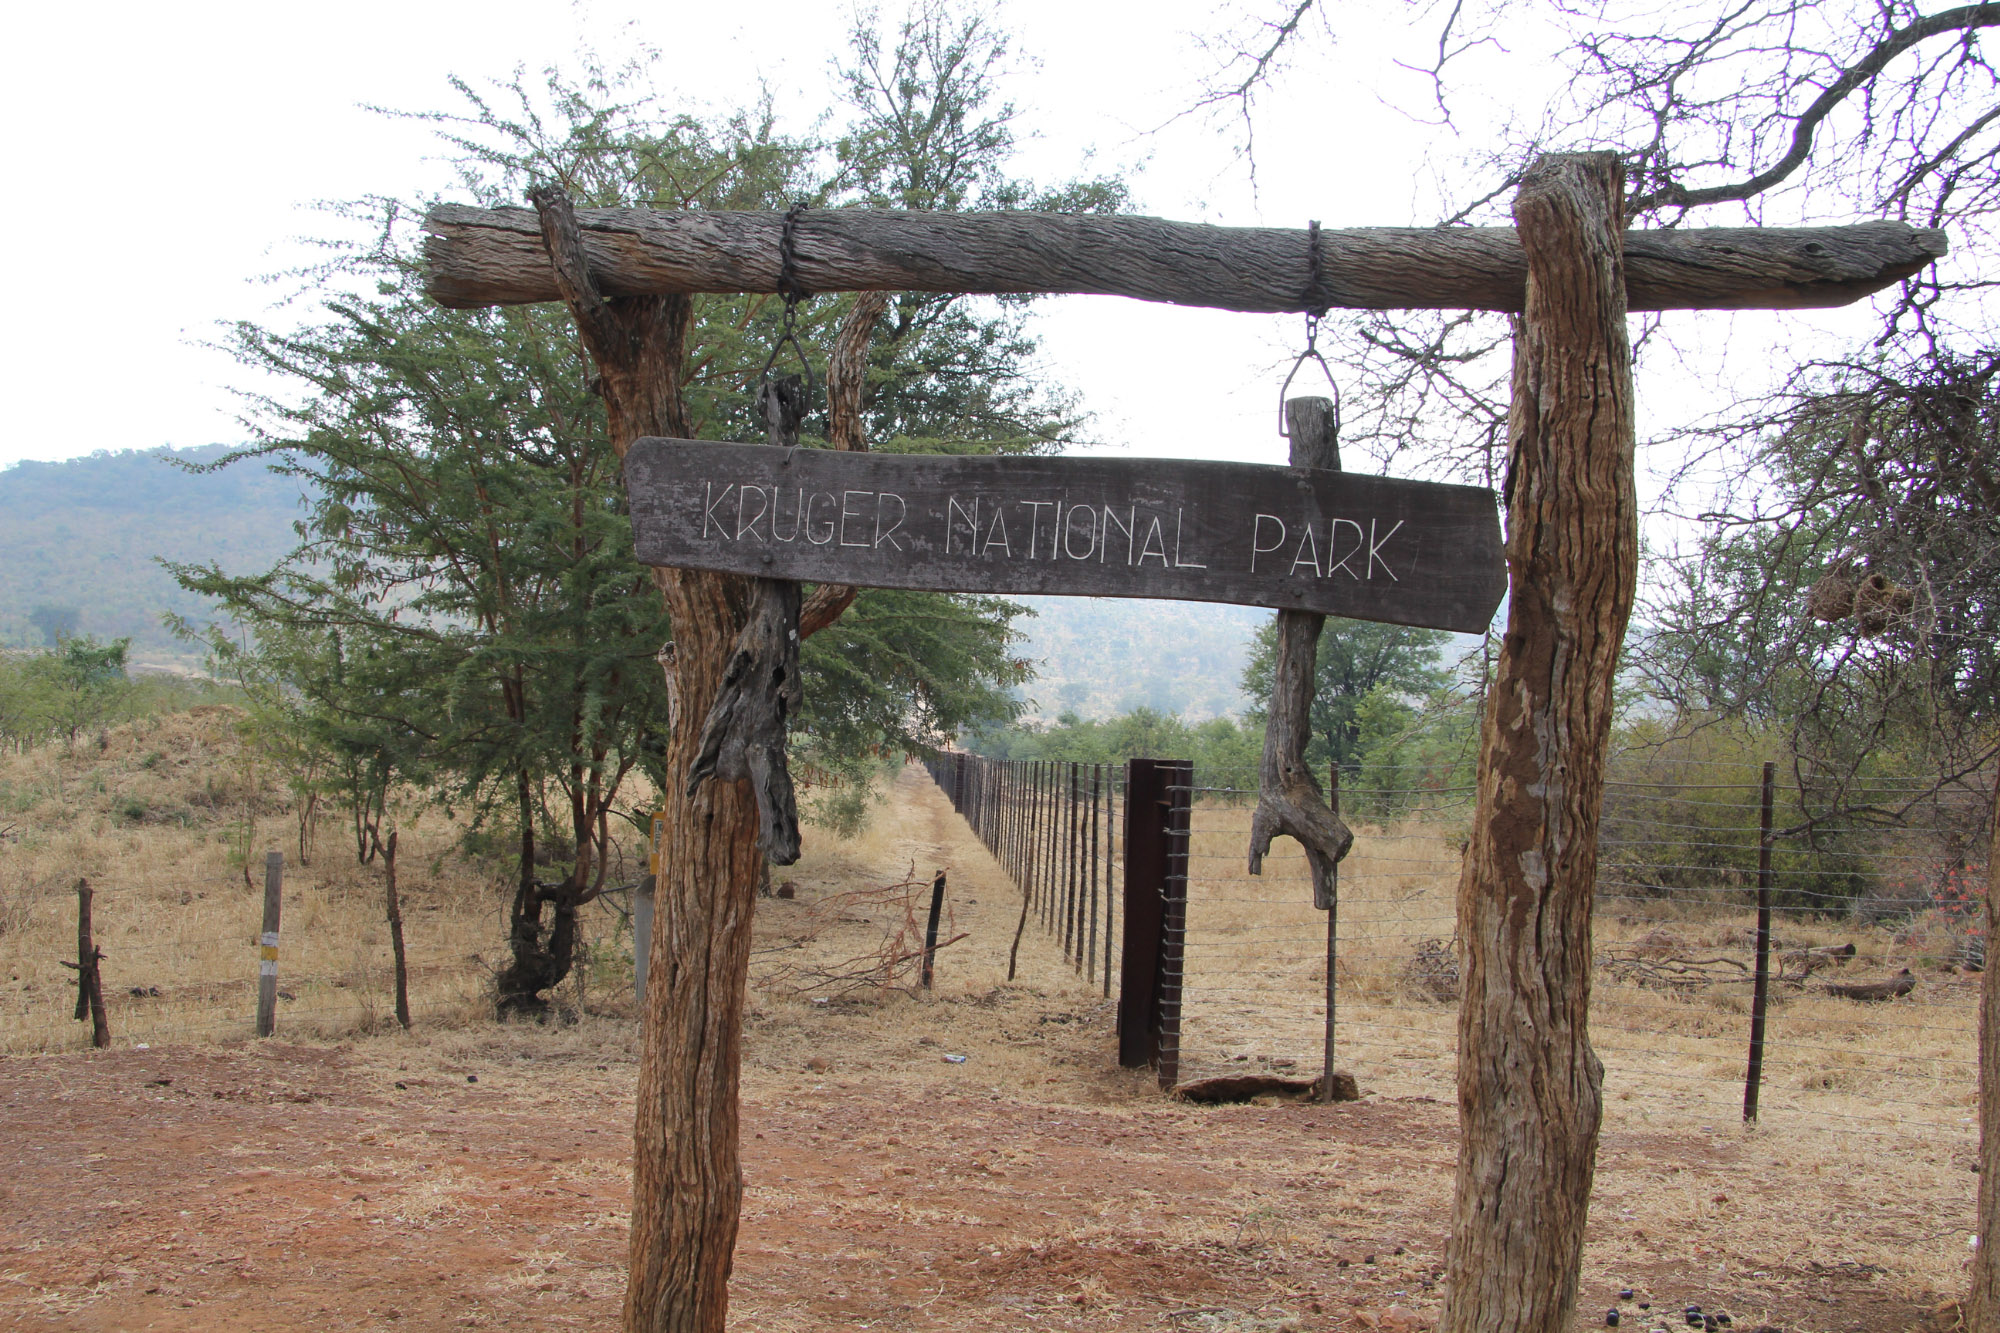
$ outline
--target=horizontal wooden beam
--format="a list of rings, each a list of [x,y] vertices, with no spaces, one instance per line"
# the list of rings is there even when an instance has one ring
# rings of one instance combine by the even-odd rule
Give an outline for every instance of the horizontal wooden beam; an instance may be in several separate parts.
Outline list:
[[[638,557],[643,563],[868,587],[1200,600],[1238,603],[1477,633],[1487,628],[1507,583],[1495,500],[1486,489],[1302,468],[1170,459],[896,455],[651,438],[635,441],[624,462]]]
[[[1321,284],[1315,291],[1307,230],[1230,228],[1139,217],[1018,212],[932,213],[846,208],[806,211],[794,228],[799,281],[813,292],[874,290],[982,294],[1096,294],[1248,312],[1295,312],[1315,307],[1521,310],[1527,268],[1512,228],[1375,228],[1320,231]],[[1725,228],[1626,232],[1627,306],[1635,310],[1826,307],[1844,305],[1916,272],[1946,252],[1946,234],[1891,221],[1830,228]],[[591,270],[605,295],[777,291],[783,213],[577,209]],[[427,215],[427,290],[440,304],[457,309],[560,299],[535,212],[529,209],[443,205]]]

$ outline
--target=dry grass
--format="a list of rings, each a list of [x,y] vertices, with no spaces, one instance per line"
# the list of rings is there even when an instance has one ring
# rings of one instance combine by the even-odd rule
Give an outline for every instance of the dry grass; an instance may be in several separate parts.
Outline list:
[[[113,1034],[120,1043],[225,1039],[250,1035],[254,1018],[263,851],[287,852],[280,969],[280,1034],[332,1038],[393,1024],[390,959],[379,866],[359,866],[334,811],[323,819],[311,864],[297,865],[295,815],[280,775],[257,763],[239,736],[234,709],[210,706],[114,728],[69,756],[55,746],[0,761],[0,940],[0,1052],[67,1050],[88,1044],[88,1027],[69,1018],[75,988],[57,960],[75,956],[75,883],[90,878]],[[413,1009],[420,1022],[458,1023],[488,1014],[489,970],[503,940],[507,885],[455,851],[460,830],[432,812],[403,825],[400,873]],[[588,940],[602,945],[615,933],[618,916],[607,909],[590,913]],[[252,885],[242,874],[246,848],[255,866]]]
[[[1159,1328],[1168,1309],[1224,1327],[1364,1328],[1354,1313],[1399,1303],[1432,1313],[1452,1185],[1452,1006],[1420,997],[1405,974],[1416,943],[1450,936],[1458,851],[1449,829],[1417,824],[1365,829],[1342,877],[1341,1051],[1369,1095],[1361,1106],[1196,1108],[1162,1101],[1147,1073],[1114,1069],[1102,982],[1078,977],[1031,918],[1016,983],[1005,979],[1021,897],[918,770],[909,768],[866,833],[844,842],[811,830],[790,898],[761,901],[744,1055],[747,1216],[736,1285],[742,1327],[800,1329],[873,1325],[892,1307],[914,1328]],[[150,1286],[183,1287],[212,1314],[227,1282],[171,1252],[189,1240],[229,1257],[325,1208],[316,1225],[353,1240],[311,1298],[344,1313],[315,1327],[384,1327],[369,1310],[390,1290],[411,1328],[476,1309],[490,1327],[589,1327],[616,1316],[637,1041],[626,1000],[622,938],[603,929],[575,1027],[498,1027],[486,1021],[478,968],[409,1033],[378,1032],[337,1048],[250,1043],[145,1054],[175,1075],[170,1089],[144,1082],[132,1052],[16,1063],[51,1088],[97,1070],[104,1085],[64,1113],[102,1112],[96,1151],[116,1153],[144,1125],[244,1153],[249,1189],[185,1222],[185,1198],[124,1184],[141,1217],[92,1206],[90,1225],[157,1236],[113,1243],[142,1256],[109,1280],[72,1245],[9,1259],[75,1308],[149,1312]],[[1726,987],[1686,996],[1600,980],[1595,999],[1608,1105],[1585,1261],[1585,1302],[1631,1284],[1667,1300],[1725,1295],[1744,1327],[1821,1298],[1813,1263],[1841,1264],[1850,1305],[1867,1289],[1931,1302],[1961,1286],[1974,1178],[1968,1171],[1970,989],[1931,968],[1911,1000],[1870,1008],[1801,994],[1776,1012],[1762,1130],[1737,1128],[1745,1015]],[[0,961],[35,988],[6,990],[17,1050],[82,1044],[56,959],[73,951],[69,875],[99,876],[120,1046],[143,1040],[146,1017],[183,1002],[186,1036],[246,1034],[258,903],[231,857],[242,845],[242,809],[191,823],[122,827],[106,802],[156,780],[162,804],[240,758],[222,716],[165,724],[67,771],[60,801],[33,764],[0,768],[0,797],[36,792],[0,862],[8,905]],[[1185,1052],[1190,1071],[1260,1059],[1317,1067],[1324,933],[1298,861],[1276,859],[1262,881],[1241,872],[1246,811],[1197,811]],[[287,978],[325,978],[334,1004],[387,1004],[377,878],[330,842],[287,909]],[[431,963],[496,952],[501,886],[437,858],[452,831],[427,819],[404,866],[430,912],[412,912],[412,945]],[[882,955],[921,913],[936,869],[951,876],[936,990],[820,988],[808,973]],[[1665,932],[1702,951],[1741,949],[1742,918],[1647,913],[1599,921],[1600,945]],[[1855,938],[1866,975],[1929,956],[1920,936],[1826,928],[1799,943]],[[223,1002],[125,997],[139,964],[232,988]],[[186,767],[142,763],[185,724]],[[1897,1323],[1786,1317],[1784,1327],[1887,1330]],[[156,1154],[134,1139],[124,1173],[141,1182]],[[334,1007],[327,1030],[365,1030],[366,1012]],[[279,825],[281,801],[265,787],[259,830]],[[280,1016],[303,1028],[307,991]],[[196,897],[154,890],[178,877]]]

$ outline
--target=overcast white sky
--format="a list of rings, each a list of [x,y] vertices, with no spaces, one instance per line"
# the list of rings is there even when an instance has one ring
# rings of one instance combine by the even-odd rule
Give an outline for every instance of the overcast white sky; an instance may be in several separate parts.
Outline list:
[[[312,201],[443,188],[449,176],[425,127],[371,113],[369,104],[424,111],[453,105],[447,75],[481,81],[572,57],[585,43],[609,58],[657,47],[661,87],[697,106],[723,111],[769,86],[790,126],[803,129],[834,97],[832,64],[855,17],[848,6],[784,2],[730,6],[597,0],[584,4],[357,0],[337,5],[197,3],[44,5],[13,10],[0,33],[0,109],[9,128],[10,202],[0,223],[13,263],[13,309],[0,351],[7,405],[0,464],[159,444],[192,445],[240,439],[231,391],[244,373],[204,344],[222,320],[274,318],[275,289],[256,280],[303,255],[294,238],[327,230]],[[1235,132],[1193,119],[1150,133],[1190,103],[1214,65],[1199,39],[1241,25],[1241,9],[1204,0],[1004,0],[999,11],[1023,59],[1009,86],[1025,114],[1022,168],[1044,180],[1085,171],[1127,171],[1144,211],[1180,219],[1293,226],[1428,223],[1437,213],[1432,180],[1475,135],[1513,112],[1531,116],[1547,94],[1546,36],[1522,25],[1464,68],[1454,131],[1395,109],[1422,107],[1422,83],[1393,60],[1422,60],[1424,33],[1399,29],[1400,6],[1340,6],[1341,41],[1263,99],[1257,122],[1260,174],[1255,188],[1235,159]],[[1041,323],[1048,369],[1084,395],[1105,445],[1125,452],[1282,461],[1273,426],[1278,379],[1300,336],[1298,321],[1161,307],[1099,297],[1051,300]],[[1711,397],[1732,347],[1764,348],[1796,326],[1770,317],[1705,316],[1701,358],[1642,385],[1641,409],[1656,421]]]

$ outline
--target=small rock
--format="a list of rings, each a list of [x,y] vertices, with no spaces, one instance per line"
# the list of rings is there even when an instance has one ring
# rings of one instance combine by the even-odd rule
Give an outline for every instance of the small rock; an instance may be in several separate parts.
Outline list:
[[[1621,1312],[1614,1307],[1607,1310],[1604,1323],[1609,1327],[1615,1327],[1619,1326],[1621,1319]]]
[[[477,1075],[469,1074],[465,1077],[468,1084],[476,1084],[478,1081]]]

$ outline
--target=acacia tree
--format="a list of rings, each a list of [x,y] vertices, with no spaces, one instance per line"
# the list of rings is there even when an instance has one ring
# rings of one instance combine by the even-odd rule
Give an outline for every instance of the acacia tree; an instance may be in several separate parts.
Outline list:
[[[1317,768],[1331,763],[1350,771],[1359,765],[1362,745],[1364,700],[1379,693],[1372,722],[1377,729],[1388,730],[1387,710],[1396,710],[1415,718],[1406,700],[1427,698],[1445,689],[1453,678],[1439,656],[1452,639],[1449,632],[1329,617],[1318,642],[1310,723],[1314,737],[1306,754]],[[1275,616],[1258,629],[1242,679],[1242,688],[1251,701],[1253,720],[1259,721],[1268,707],[1277,652],[1277,622]]]
[[[604,887],[614,803],[635,770],[663,783],[669,696],[655,661],[670,641],[670,622],[634,558],[619,485],[619,423],[573,325],[554,307],[448,313],[422,299],[414,209],[374,202],[347,211],[372,223],[375,242],[314,276],[325,320],[284,332],[245,323],[232,336],[239,357],[304,391],[252,400],[258,444],[229,458],[268,457],[304,480],[316,498],[299,547],[281,566],[253,580],[182,568],[184,582],[221,600],[239,622],[282,636],[338,636],[346,668],[302,683],[328,727],[365,747],[370,730],[391,718],[446,800],[516,829],[518,857],[502,1009],[533,1009],[570,967],[578,910]],[[938,205],[1032,194],[1001,171],[1013,110],[994,103],[991,76],[1005,44],[978,23],[958,30],[935,13],[907,27],[889,56],[866,32],[858,40],[850,131],[833,144],[779,135],[767,106],[712,122],[665,111],[604,72],[479,90],[460,83],[465,111],[431,118],[459,159],[466,191],[489,203],[550,181],[583,203],[739,208],[897,196]],[[845,448],[870,435],[903,450],[1037,451],[1073,443],[1081,418],[1027,369],[1035,347],[1016,304],[977,309],[937,297],[899,304],[885,321],[852,297],[808,303],[799,332],[818,360],[847,332],[857,359]],[[802,655],[809,688],[799,742],[833,765],[888,745],[921,748],[975,718],[1006,715],[1027,667],[1011,650],[1016,606],[1001,599],[871,592]],[[771,298],[714,297],[688,310],[676,433],[739,438],[756,434],[752,390],[782,313]],[[1032,198],[1111,207],[1123,197],[1114,184],[1092,183]],[[552,852],[568,872],[555,881],[536,873]],[[840,434],[824,417],[808,433]]]

